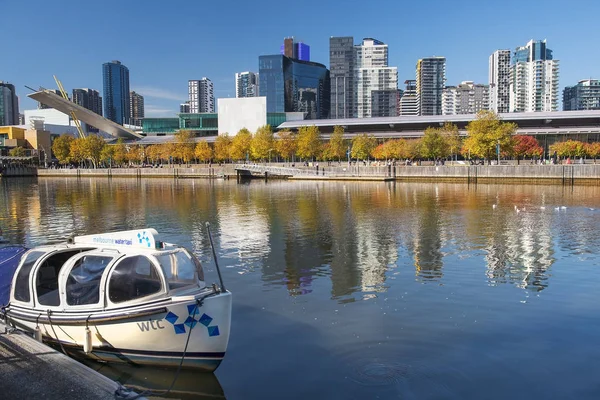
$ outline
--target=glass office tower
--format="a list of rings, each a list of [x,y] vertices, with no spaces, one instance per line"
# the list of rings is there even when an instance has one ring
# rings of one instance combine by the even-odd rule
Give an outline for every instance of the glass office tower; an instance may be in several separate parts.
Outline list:
[[[129,124],[130,114],[130,97],[129,71],[126,66],[122,65],[120,61],[116,60],[103,64],[103,89],[104,111],[104,117],[121,125]]]
[[[329,118],[330,110],[330,75],[328,69],[322,64],[294,59],[281,55],[259,56],[259,86],[260,96],[267,96],[267,113],[288,112],[306,112],[305,119],[324,119]]]

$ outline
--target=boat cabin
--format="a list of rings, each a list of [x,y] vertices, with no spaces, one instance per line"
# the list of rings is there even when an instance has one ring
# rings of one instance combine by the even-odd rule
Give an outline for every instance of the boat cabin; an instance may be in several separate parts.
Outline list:
[[[153,228],[114,233],[76,237],[64,244],[43,246],[32,249],[25,254],[13,278],[11,303],[33,309],[61,311],[107,310],[141,304],[180,294],[185,294],[205,287],[202,267],[195,255],[182,247],[161,242],[156,239],[158,234]]]

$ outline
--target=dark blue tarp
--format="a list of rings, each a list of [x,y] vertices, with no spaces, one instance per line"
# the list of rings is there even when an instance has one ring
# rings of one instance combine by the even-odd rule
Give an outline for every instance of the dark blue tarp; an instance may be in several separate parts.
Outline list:
[[[6,247],[0,247],[0,305],[8,305],[10,298],[10,291],[13,275],[21,259],[21,257],[28,249],[21,246],[8,246]]]

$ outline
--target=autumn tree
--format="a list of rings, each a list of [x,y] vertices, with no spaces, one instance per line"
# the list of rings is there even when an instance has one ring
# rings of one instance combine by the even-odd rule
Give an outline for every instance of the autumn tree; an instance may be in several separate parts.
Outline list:
[[[372,152],[376,148],[377,144],[375,137],[371,135],[363,134],[355,136],[352,140],[352,144],[351,153],[352,157],[361,160],[366,160],[370,157]]]
[[[422,150],[423,146],[422,143],[422,139],[412,139],[406,141],[406,148],[405,150],[406,154],[406,158],[413,160],[422,158]]]
[[[524,159],[526,157],[534,157],[539,156],[543,153],[543,149],[540,145],[538,141],[532,136],[522,135],[515,135],[512,150],[509,154],[516,158],[518,164],[520,163],[520,159]]]
[[[102,150],[100,154],[100,159],[102,162],[111,166],[114,159],[115,146],[113,145],[105,145],[102,149]]]
[[[54,140],[52,146],[52,152],[58,160],[60,164],[65,164],[71,162],[71,153],[70,149],[71,147],[71,143],[76,139],[72,136],[67,134],[63,134]]]
[[[347,152],[347,145],[346,141],[343,137],[344,133],[344,128],[341,126],[335,126],[332,134],[330,138],[329,145],[328,153],[332,160],[333,159],[337,158],[340,162],[342,158],[346,158]]]
[[[101,158],[102,149],[106,146],[105,140],[96,135],[90,135],[80,140],[82,140],[83,155],[84,159],[89,159],[92,163],[94,168],[97,168]]]
[[[274,136],[270,125],[261,126],[256,132],[251,142],[251,152],[254,159],[261,160],[270,159],[271,152],[275,150],[274,145]]]
[[[403,159],[410,158],[410,154],[408,150],[407,143],[406,139],[393,139],[395,140],[390,140],[385,143],[387,148],[388,156],[394,159]]]
[[[20,146],[13,148],[9,151],[9,156],[14,157],[22,157],[26,156],[26,152],[24,148]]]
[[[196,144],[195,151],[195,157],[201,161],[205,162],[205,163],[210,161],[213,157],[213,151],[209,144],[206,141],[202,140]]]
[[[247,128],[243,128],[232,138],[230,147],[230,157],[234,160],[242,160],[247,158],[250,154],[251,147],[252,141],[252,134]]]
[[[579,141],[571,140],[566,140],[568,141],[554,143],[550,147],[550,152],[556,152],[558,156],[564,158],[568,157],[572,158],[577,156],[582,157],[585,155],[586,147],[584,143]]]
[[[214,148],[214,156],[216,160],[221,161],[225,161],[230,159],[230,155],[231,147],[232,140],[227,133],[218,136],[215,141]]]
[[[456,125],[446,121],[440,131],[443,136],[445,140],[448,151],[450,156],[458,154],[461,148],[461,141],[458,128]]]
[[[422,140],[422,149],[421,153],[424,158],[430,158],[436,160],[436,159],[445,158],[449,153],[449,148],[445,136],[439,128],[428,127],[425,131]]]
[[[498,143],[501,149],[508,149],[512,148],[512,135],[517,131],[517,125],[513,123],[502,122],[496,113],[492,111],[483,110],[478,113],[476,119],[470,122],[467,126],[468,136],[464,142],[463,149],[472,155],[486,159],[490,163],[495,154]]]
[[[146,147],[145,152],[146,150],[146,155],[150,161],[150,162],[155,163],[162,159],[162,157],[160,145],[150,145]]]
[[[142,162],[144,160],[145,156],[145,152],[143,148],[139,145],[129,145],[128,148],[127,156],[127,160],[129,163],[138,164]]]
[[[596,164],[596,160],[600,155],[600,142],[595,142],[593,143],[589,143],[585,145],[586,149],[586,152],[589,157],[593,158],[594,162],[594,164]]]
[[[70,161],[78,163],[82,162],[86,159],[84,147],[83,138],[75,138],[70,144]]]
[[[123,138],[119,138],[114,146],[114,150],[113,159],[115,163],[115,164],[120,165],[124,164],[126,162],[127,158],[127,149],[124,143],[124,139]]]
[[[319,155],[321,151],[322,143],[321,135],[318,127],[314,126],[308,126],[300,127],[298,133],[298,141],[296,154],[303,159],[313,159]]]
[[[194,152],[195,148],[194,139],[195,135],[191,132],[187,130],[180,130],[176,133],[175,133],[173,142],[175,146],[174,153],[173,155],[180,159],[184,163],[189,163],[194,157]]]
[[[275,142],[275,147],[280,156],[287,160],[291,160],[293,156],[297,150],[297,139],[296,135],[289,131],[282,131],[278,133],[278,138]]]

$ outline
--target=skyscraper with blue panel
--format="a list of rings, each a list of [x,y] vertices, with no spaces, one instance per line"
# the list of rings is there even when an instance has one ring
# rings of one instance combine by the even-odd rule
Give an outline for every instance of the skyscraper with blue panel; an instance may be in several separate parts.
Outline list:
[[[130,123],[130,101],[129,96],[130,90],[129,75],[129,71],[127,67],[123,65],[120,61],[115,60],[103,64],[103,83],[104,117],[121,125]]]

